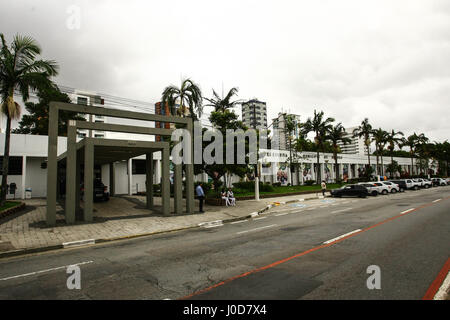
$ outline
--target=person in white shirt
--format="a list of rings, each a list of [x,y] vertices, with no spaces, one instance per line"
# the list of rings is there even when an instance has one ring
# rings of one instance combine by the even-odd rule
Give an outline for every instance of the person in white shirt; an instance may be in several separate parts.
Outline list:
[[[231,189],[232,188],[229,188],[227,193],[227,197],[231,205],[234,206],[236,205],[236,201],[233,193]]]
[[[225,189],[222,189],[221,198],[222,196],[222,198],[225,202],[226,206],[229,206],[230,205],[230,201],[228,197],[226,191],[225,193]]]

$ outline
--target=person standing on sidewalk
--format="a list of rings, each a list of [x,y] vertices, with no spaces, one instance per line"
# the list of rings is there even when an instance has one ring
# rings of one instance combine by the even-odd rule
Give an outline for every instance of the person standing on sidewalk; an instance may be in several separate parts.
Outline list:
[[[321,187],[323,196],[325,196],[326,188],[326,184],[324,180],[323,180],[321,184]]]
[[[200,213],[204,213],[203,208],[203,202],[205,198],[205,195],[202,186],[201,182],[196,188],[196,191],[197,197],[199,200],[199,209]]]

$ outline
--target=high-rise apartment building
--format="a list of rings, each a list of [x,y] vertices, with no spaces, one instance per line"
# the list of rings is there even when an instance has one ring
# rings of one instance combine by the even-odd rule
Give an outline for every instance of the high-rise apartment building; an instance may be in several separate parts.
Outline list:
[[[298,125],[300,122],[300,115],[284,113],[279,112],[277,118],[272,119],[273,130],[274,128],[274,134],[272,138],[272,143],[273,147],[277,147],[280,150],[289,150],[289,135],[291,135],[293,141],[299,137],[299,130]],[[286,119],[290,116],[294,124],[294,128],[293,128],[292,132],[288,132],[286,125]],[[275,132],[276,129],[279,132]]]
[[[263,102],[256,99],[253,99],[242,103],[242,120],[245,125],[249,128],[258,129],[267,129],[267,111],[266,102]]]
[[[354,137],[353,136],[353,131],[358,127],[350,127],[352,128],[345,128],[346,134],[343,136],[351,140],[351,142],[344,145],[341,141],[338,144],[340,148],[342,153],[346,154],[350,154],[367,155],[367,151],[364,142],[364,138]]]

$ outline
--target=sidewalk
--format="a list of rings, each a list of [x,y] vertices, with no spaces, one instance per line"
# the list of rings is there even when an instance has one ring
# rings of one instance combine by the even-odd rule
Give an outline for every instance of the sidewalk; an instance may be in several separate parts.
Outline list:
[[[201,214],[172,216],[168,217],[142,210],[144,197],[138,196],[128,196],[111,198],[111,202],[96,206],[94,223],[88,223],[80,222],[73,225],[66,225],[60,222],[54,227],[48,228],[45,223],[46,199],[37,199],[25,200],[26,206],[25,212],[13,218],[4,218],[0,220],[0,258],[3,257],[62,248],[88,243],[89,244],[148,235],[172,231],[194,228],[212,223],[220,223],[244,219],[261,214],[277,202],[291,202],[312,199],[317,199],[320,193],[307,194],[263,199],[259,201],[252,200],[238,201],[235,207],[204,206],[205,213]],[[119,207],[122,214],[118,216],[112,212]],[[62,215],[57,215],[57,221],[64,219]],[[62,210],[60,206],[57,211]]]

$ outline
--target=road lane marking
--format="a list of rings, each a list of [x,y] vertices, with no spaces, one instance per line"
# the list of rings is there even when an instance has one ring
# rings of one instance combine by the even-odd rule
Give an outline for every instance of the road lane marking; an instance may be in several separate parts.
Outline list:
[[[361,229],[357,229],[355,230],[345,234],[332,239],[327,241],[323,242],[323,244],[327,244],[331,243],[348,236],[350,235],[361,231]]]
[[[248,221],[247,219],[245,220],[244,220],[232,222],[229,224],[235,224],[242,223]]]
[[[344,209],[336,210],[331,212],[332,214],[335,213],[343,212],[348,211],[354,208],[346,208]]]
[[[0,281],[4,281],[22,277],[25,277],[38,274],[54,271],[62,269],[66,269],[70,266],[78,266],[86,264],[93,263],[93,261],[84,261],[86,262],[75,263],[77,264],[72,264],[64,266],[47,269],[34,272],[27,273],[14,276],[7,277],[5,278],[1,278]]]
[[[261,217],[253,219],[254,221],[259,220],[265,219],[268,217],[266,216],[262,217]]]
[[[256,231],[272,227],[277,226],[277,224],[273,224],[273,225],[266,226],[252,229],[239,232],[235,233],[237,234],[241,234],[249,232]]]
[[[378,227],[389,222],[403,217],[403,215],[398,215],[379,222],[371,226],[364,229],[357,233],[354,233],[338,240],[337,239],[335,243],[323,244],[320,245],[307,250],[286,258],[279,260],[267,265],[257,268],[229,278],[206,288],[193,292],[190,294],[180,298],[181,300],[188,299],[194,296],[204,293],[221,286],[226,284],[237,279],[245,277],[249,275],[269,269],[292,260],[306,255],[324,248],[330,247],[336,243],[344,241],[349,238],[356,236],[356,235],[370,230]],[[415,210],[419,210],[433,205],[433,203],[428,203],[416,208]],[[445,200],[449,200],[450,196],[445,198]]]
[[[415,208],[412,208],[405,210],[400,213],[402,215],[410,212],[414,210],[415,210]]]
[[[435,203],[442,200],[443,199],[437,199],[431,202]]]
[[[283,216],[291,213],[289,212],[285,212],[287,213],[283,213],[275,214],[275,216]]]

